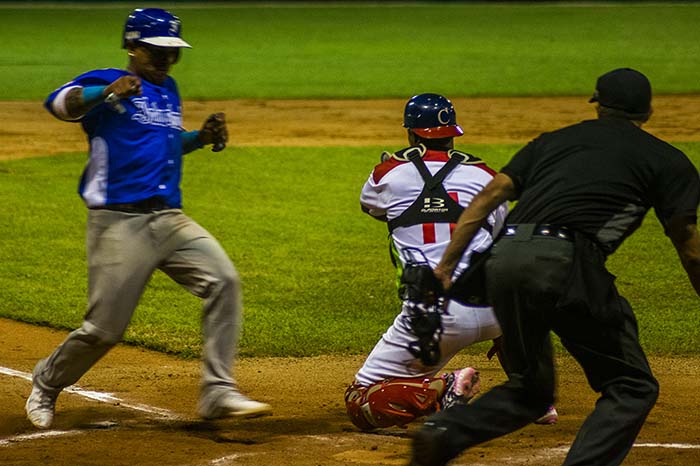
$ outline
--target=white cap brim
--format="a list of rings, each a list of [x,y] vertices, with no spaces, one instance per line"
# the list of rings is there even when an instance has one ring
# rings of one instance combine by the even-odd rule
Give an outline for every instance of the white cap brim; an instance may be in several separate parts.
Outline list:
[[[174,37],[161,36],[159,37],[152,37],[140,39],[137,41],[160,47],[187,48],[193,48],[189,44],[180,38]]]

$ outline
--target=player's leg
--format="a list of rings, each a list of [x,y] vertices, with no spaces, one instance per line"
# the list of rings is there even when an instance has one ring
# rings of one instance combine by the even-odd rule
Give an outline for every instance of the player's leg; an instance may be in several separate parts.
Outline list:
[[[500,329],[491,308],[474,308],[455,303],[448,303],[448,312],[443,318],[444,332],[440,343],[441,359],[435,366],[426,366],[408,350],[408,346],[415,338],[405,320],[405,310],[398,316],[376,345],[358,372],[354,383],[347,389],[345,398],[348,415],[356,426],[364,430],[395,425],[404,425],[419,417],[433,413],[448,402],[458,402],[470,399],[478,390],[478,374],[473,368],[464,368],[436,378],[436,373],[460,350],[478,341],[493,339],[500,334]],[[445,399],[449,391],[450,397]]]
[[[74,383],[121,339],[146,284],[155,267],[157,261],[148,236],[148,216],[139,216],[106,210],[91,210],[88,215],[87,234],[88,281],[88,309],[82,326],[69,334],[65,341],[47,358],[38,362],[34,369],[33,380],[34,389],[27,404],[27,410],[31,421],[39,427],[49,427],[53,418],[53,408],[56,398],[62,389]]]
[[[501,335],[501,330],[492,308],[488,307],[475,307],[465,306],[455,302],[451,302],[448,308],[448,315],[443,317],[445,332],[443,339],[445,346],[442,351],[449,356],[448,360],[460,350],[474,343],[482,341],[493,340]],[[558,422],[558,412],[552,404],[545,414],[533,422],[539,424],[550,425]],[[499,354],[498,358],[502,365],[504,362]]]
[[[365,386],[354,383],[347,388],[345,395],[346,411],[353,424],[362,430],[370,430],[395,426],[404,426],[420,417],[429,415],[439,409],[441,396],[445,390],[447,383],[445,377],[423,377],[409,378],[405,377],[389,379]]]
[[[501,330],[497,319],[491,307],[467,306],[455,301],[449,301],[446,314],[442,316],[443,332],[440,347],[443,364],[450,360],[461,350],[475,343],[493,340],[501,335]]]
[[[498,322],[490,308],[472,307],[465,306],[451,301],[448,305],[448,314],[443,316],[443,333],[440,344],[441,356],[440,360],[435,366],[426,366],[408,350],[409,344],[416,339],[406,320],[407,310],[403,309],[375,346],[356,375],[356,382],[366,386],[386,379],[408,377],[432,377],[459,351],[477,342],[491,340],[501,334]]]
[[[204,340],[202,372],[202,384],[199,409],[200,415],[205,418],[215,418],[231,415],[252,416],[270,413],[269,405],[250,400],[238,392],[232,371],[242,324],[242,296],[240,278],[233,264],[222,247],[215,238],[195,222],[183,214],[174,213],[163,217],[163,221],[168,221],[170,230],[175,232],[169,239],[173,249],[159,267],[173,279],[193,294],[203,299],[202,331]]]
[[[592,388],[601,395],[595,404],[595,408],[582,425],[564,463],[567,466],[595,464],[600,465],[616,465],[622,463],[658,397],[658,383],[654,377],[638,339],[637,321],[629,304],[624,298],[620,298],[620,311],[625,320],[620,325],[601,322],[587,313],[574,311],[563,312],[554,329],[561,338],[562,343],[581,365]]]
[[[573,256],[573,244],[564,241],[544,242],[534,239],[523,246],[511,240],[502,239],[495,247],[487,265],[487,284],[502,331],[503,352],[507,363],[509,380],[493,388],[467,405],[456,405],[429,418],[414,439],[412,465],[435,464],[443,465],[467,448],[514,431],[531,423],[541,416],[554,401],[555,381],[553,355],[549,331],[548,312],[555,308],[559,295],[564,288]]]

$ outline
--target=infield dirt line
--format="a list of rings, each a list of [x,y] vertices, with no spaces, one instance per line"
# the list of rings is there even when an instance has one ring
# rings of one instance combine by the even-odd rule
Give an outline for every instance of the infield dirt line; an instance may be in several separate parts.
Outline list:
[[[36,432],[35,433],[18,435],[11,437],[0,439],[0,447],[3,447],[22,442],[38,439],[42,439],[63,436],[83,434],[87,431],[83,429],[75,429],[71,430],[52,430]]]
[[[245,457],[255,456],[257,454],[251,453],[238,453],[229,455],[211,460],[204,463],[199,463],[200,465],[203,464],[214,466],[227,466],[236,464],[234,461],[239,459]]]
[[[657,448],[680,449],[700,449],[700,445],[696,444],[667,443],[646,443],[638,444],[634,443],[633,447],[640,448]]]
[[[72,384],[63,391],[74,394],[91,400],[114,405],[133,410],[155,415],[159,418],[173,420],[181,419],[181,417],[170,411],[165,409],[143,404],[137,404],[127,403],[110,393],[86,390]],[[0,447],[6,447],[21,442],[64,436],[76,435],[80,435],[90,431],[90,429],[73,429],[69,430],[49,430],[3,438],[0,439]],[[1,366],[0,367],[0,374],[32,381],[32,375],[28,373]]]
[[[171,411],[166,409],[139,403],[129,403],[115,396],[111,393],[87,390],[75,385],[64,388],[64,392],[75,394],[82,397],[103,403],[107,403],[129,409],[155,415],[161,418],[176,420],[182,419],[182,417]],[[2,374],[27,380],[27,381],[32,382],[32,374],[1,366],[0,367],[0,374]]]

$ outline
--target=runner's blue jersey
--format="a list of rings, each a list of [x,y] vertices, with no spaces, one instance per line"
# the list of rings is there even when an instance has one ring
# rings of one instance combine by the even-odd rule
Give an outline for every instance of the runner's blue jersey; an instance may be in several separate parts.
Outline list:
[[[80,180],[79,193],[88,207],[96,207],[110,204],[135,202],[156,196],[161,198],[172,207],[181,207],[180,183],[183,152],[181,134],[183,130],[180,98],[175,81],[169,76],[161,86],[142,80],[142,95],[130,97],[119,101],[126,111],[120,114],[116,108],[106,103],[100,103],[78,120],[89,140],[89,158]],[[72,87],[106,86],[129,72],[119,69],[99,69],[81,75],[50,94],[44,105],[53,114],[52,102],[60,92]]]

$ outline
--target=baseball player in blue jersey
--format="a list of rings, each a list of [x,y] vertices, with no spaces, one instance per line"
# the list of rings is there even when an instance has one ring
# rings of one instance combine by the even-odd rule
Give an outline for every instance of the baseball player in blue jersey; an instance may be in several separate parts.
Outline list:
[[[229,416],[251,417],[271,413],[270,405],[249,399],[238,391],[232,372],[241,324],[242,303],[239,276],[220,244],[205,230],[182,212],[180,184],[183,155],[211,143],[217,152],[228,142],[224,113],[209,116],[199,131],[183,131],[180,98],[176,84],[168,72],[179,59],[181,49],[191,46],[180,37],[180,19],[163,9],[135,9],[126,20],[122,46],[128,53],[128,69],[100,69],[84,73],[51,93],[45,103],[47,110],[61,120],[80,122],[89,140],[89,158],[79,183],[79,193],[87,206],[88,307],[82,326],[73,332],[49,357],[38,362],[33,373],[33,388],[26,404],[27,417],[37,428],[48,428],[53,422],[56,400],[62,389],[74,383],[122,338],[149,278],[156,269],[161,270],[186,289],[203,300],[203,371],[198,413],[204,419],[214,419]]]

